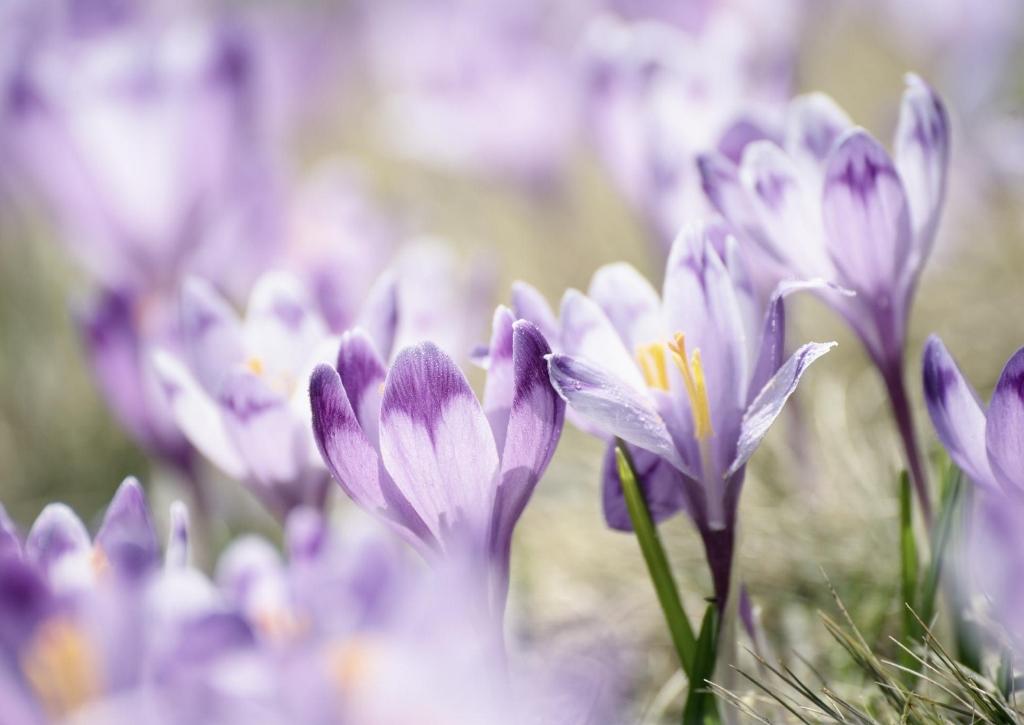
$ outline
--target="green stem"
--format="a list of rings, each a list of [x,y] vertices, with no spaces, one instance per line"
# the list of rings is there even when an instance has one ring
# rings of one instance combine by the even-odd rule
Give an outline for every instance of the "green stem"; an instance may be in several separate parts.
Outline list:
[[[696,641],[692,627],[683,610],[680,597],[666,555],[650,513],[647,503],[637,482],[634,465],[624,443],[618,441],[616,456],[619,476],[631,521],[682,667],[687,676],[691,676],[696,650]]]

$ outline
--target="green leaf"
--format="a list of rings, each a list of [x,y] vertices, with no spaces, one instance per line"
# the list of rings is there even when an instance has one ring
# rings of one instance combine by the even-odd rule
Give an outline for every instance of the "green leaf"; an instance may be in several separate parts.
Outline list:
[[[690,679],[688,694],[683,713],[683,725],[704,725],[705,723],[718,721],[714,696],[706,682],[712,677],[715,665],[718,629],[718,611],[716,605],[711,603],[705,612],[696,646],[696,654]]]
[[[696,641],[689,621],[685,614],[674,578],[646,501],[636,479],[635,470],[631,457],[622,441],[618,441],[616,449],[618,472],[630,518],[683,670],[691,680],[696,650]]]
[[[963,480],[959,469],[951,463],[946,469],[942,489],[939,518],[932,533],[931,546],[931,559],[922,584],[919,605],[919,617],[930,626],[936,610],[935,604],[947,547],[952,535],[963,488]]]
[[[920,639],[921,632],[917,619],[914,615],[917,605],[918,557],[913,528],[912,507],[912,493],[908,474],[904,470],[900,475],[900,534],[901,590],[903,633],[904,641],[909,644]]]

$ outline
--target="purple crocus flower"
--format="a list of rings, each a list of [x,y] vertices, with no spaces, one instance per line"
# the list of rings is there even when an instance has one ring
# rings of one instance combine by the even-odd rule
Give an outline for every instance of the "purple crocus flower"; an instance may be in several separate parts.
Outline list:
[[[588,297],[572,289],[563,296],[561,312],[561,353],[549,356],[550,381],[588,427],[607,438],[616,437],[630,445],[639,479],[656,520],[685,508],[701,534],[712,573],[718,606],[725,607],[729,589],[738,500],[746,465],[809,365],[830,349],[835,343],[807,343],[786,360],[783,356],[784,324],[783,287],[772,299],[761,323],[732,241],[723,261],[704,227],[693,226],[680,233],[670,255],[661,297],[635,269],[625,264],[609,265],[595,273]],[[604,471],[605,514],[611,527],[630,529],[614,460],[614,441],[609,441]]]
[[[309,427],[309,411],[304,382],[317,361],[328,359],[332,343],[303,286],[296,278],[277,272],[264,275],[253,288],[245,321],[241,321],[231,306],[207,283],[193,277],[182,287],[182,356],[161,350],[154,357],[155,366],[178,426],[193,445],[228,476],[244,481],[273,515],[283,519],[293,507],[303,504],[323,506],[328,478],[317,453]]]
[[[314,432],[323,458],[346,493],[360,506],[384,519],[428,556],[459,557],[468,551],[492,562],[492,608],[502,613],[508,586],[508,565],[513,529],[555,449],[563,423],[564,405],[548,383],[544,357],[551,349],[533,323],[515,319],[507,308],[496,311],[485,394],[482,407],[457,365],[432,342],[403,349],[388,370],[367,334],[358,329],[343,335],[336,368],[323,365],[314,370],[310,383]]]
[[[895,161],[867,131],[854,127],[845,113],[830,99],[820,93],[799,97],[790,104],[783,147],[767,140],[753,142],[744,149],[739,166],[720,154],[702,156],[700,167],[707,195],[732,225],[742,242],[782,279],[823,278],[856,293],[852,296],[839,295],[834,289],[822,288],[819,295],[853,328],[884,379],[926,520],[930,518],[930,503],[903,375],[908,315],[921,270],[930,253],[944,199],[950,140],[949,118],[940,97],[918,77],[909,74],[895,140]]]

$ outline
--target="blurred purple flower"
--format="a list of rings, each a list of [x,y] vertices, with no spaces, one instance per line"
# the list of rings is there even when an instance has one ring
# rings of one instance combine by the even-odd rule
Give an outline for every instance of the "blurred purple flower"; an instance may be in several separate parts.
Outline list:
[[[588,297],[572,289],[564,294],[561,310],[560,353],[549,356],[551,382],[588,429],[607,439],[618,437],[630,445],[640,483],[656,520],[662,520],[684,508],[702,535],[719,606],[724,608],[729,590],[737,505],[746,465],[809,365],[831,348],[835,343],[808,343],[784,360],[784,294],[813,284],[780,287],[759,323],[756,303],[735,252],[735,241],[729,240],[722,259],[705,227],[685,228],[672,247],[661,297],[633,267],[622,263],[603,267],[594,275]],[[614,441],[610,440],[605,460],[603,492],[606,520],[614,529],[631,529],[614,460]]]
[[[287,274],[274,272],[262,276],[253,289],[244,323],[229,304],[207,282],[194,278],[186,281],[182,291],[181,314],[182,353],[177,355],[165,350],[155,353],[153,359],[160,382],[179,427],[194,447],[228,475],[244,482],[271,513],[283,520],[291,509],[302,504],[323,507],[328,477],[317,454],[309,426],[309,406],[304,383],[317,361],[329,359],[333,344],[302,283]]]
[[[895,161],[867,131],[854,127],[845,113],[827,96],[815,94],[799,97],[790,104],[783,148],[770,141],[755,141],[745,147],[739,166],[721,154],[707,154],[699,161],[706,193],[753,254],[780,279],[823,278],[855,293],[852,297],[826,287],[818,292],[857,334],[884,379],[925,516],[931,517],[925,472],[921,462],[903,375],[908,317],[918,278],[932,248],[945,193],[950,137],[949,119],[941,99],[919,77],[908,75],[895,142]]]
[[[507,308],[496,311],[483,407],[456,364],[432,342],[402,350],[389,370],[368,335],[358,329],[343,336],[336,369],[325,365],[317,368],[310,381],[314,432],[324,459],[346,493],[361,507],[383,518],[429,557],[484,557],[488,562],[491,605],[496,614],[503,613],[508,584],[508,563],[513,529],[553,453],[561,431],[565,406],[548,384],[544,356],[551,350],[534,324],[515,320]]]

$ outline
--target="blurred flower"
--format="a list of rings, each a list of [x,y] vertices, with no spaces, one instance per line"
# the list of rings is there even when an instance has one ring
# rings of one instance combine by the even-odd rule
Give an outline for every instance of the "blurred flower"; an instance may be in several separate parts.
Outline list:
[[[334,344],[300,281],[286,274],[273,271],[261,277],[253,289],[244,323],[208,282],[194,278],[186,281],[182,291],[181,314],[182,354],[161,350],[152,359],[177,425],[195,448],[231,477],[243,481],[272,514],[282,519],[297,505],[323,506],[326,494],[327,475],[313,446],[305,381],[318,360],[329,359]]]
[[[346,493],[363,508],[383,518],[430,558],[479,557],[485,559],[492,610],[503,613],[508,584],[508,563],[512,531],[553,453],[561,431],[565,406],[548,383],[543,356],[551,350],[534,324],[515,320],[509,311],[500,307],[495,316],[484,402],[482,408],[457,365],[432,342],[402,350],[388,371],[370,336],[358,329],[343,336],[336,369],[322,364],[310,380],[314,432],[324,459]]]
[[[772,299],[759,329],[756,304],[730,239],[722,259],[705,227],[685,228],[673,245],[661,297],[633,267],[622,263],[602,267],[593,277],[588,297],[572,289],[562,297],[560,353],[549,357],[552,383],[588,428],[606,438],[618,437],[630,445],[638,478],[657,521],[683,509],[689,512],[703,539],[719,606],[724,608],[729,590],[737,505],[746,465],[809,365],[831,348],[835,343],[807,343],[785,361],[783,294],[798,287],[781,288]],[[606,519],[614,529],[631,529],[615,464],[614,441],[609,441],[604,470],[603,493]]]
[[[818,293],[856,332],[884,379],[926,519],[931,509],[902,371],[907,323],[919,276],[932,247],[945,196],[950,134],[948,117],[942,101],[919,77],[908,75],[895,142],[895,161],[865,130],[854,127],[844,112],[829,98],[818,93],[796,98],[790,105],[783,148],[768,140],[755,141],[744,147],[739,167],[721,154],[707,154],[699,161],[706,193],[753,254],[780,279],[823,278],[856,293],[852,296],[840,294],[833,288],[823,287]]]

